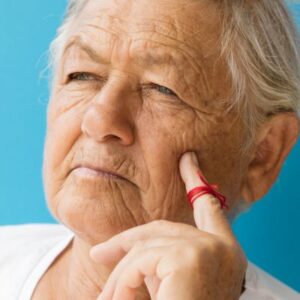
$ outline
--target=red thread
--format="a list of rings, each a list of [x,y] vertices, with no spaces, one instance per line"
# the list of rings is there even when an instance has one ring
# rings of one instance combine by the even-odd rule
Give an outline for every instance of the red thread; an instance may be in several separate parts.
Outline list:
[[[228,209],[228,205],[226,203],[226,197],[217,191],[218,190],[218,186],[216,184],[210,185],[207,181],[201,174],[199,170],[198,169],[197,173],[199,177],[203,182],[206,185],[196,187],[189,191],[187,195],[190,206],[193,207],[193,204],[195,200],[203,195],[208,194],[210,194],[217,198],[220,201],[221,209],[226,208]]]

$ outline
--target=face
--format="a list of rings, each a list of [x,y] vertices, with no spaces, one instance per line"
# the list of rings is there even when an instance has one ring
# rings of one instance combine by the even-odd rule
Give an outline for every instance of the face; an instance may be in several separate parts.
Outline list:
[[[90,0],[72,26],[58,69],[48,109],[47,130],[43,167],[45,188],[48,205],[55,217],[88,242],[96,242],[131,227],[157,219],[165,219],[193,224],[192,212],[186,200],[185,189],[179,173],[179,159],[185,151],[196,151],[202,172],[211,183],[217,183],[222,193],[226,195],[231,206],[239,198],[244,161],[236,154],[243,140],[240,120],[233,114],[225,114],[225,107],[231,100],[225,65],[222,59],[218,58],[220,29],[218,21],[218,10],[210,1],[164,0],[152,0],[150,6],[147,0],[106,0],[100,1]],[[117,173],[121,177],[109,176],[94,173],[91,168]]]

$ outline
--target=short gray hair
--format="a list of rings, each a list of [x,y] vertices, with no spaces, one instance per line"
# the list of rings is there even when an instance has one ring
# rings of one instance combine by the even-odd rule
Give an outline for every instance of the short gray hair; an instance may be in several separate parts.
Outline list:
[[[244,145],[246,149],[251,146],[257,129],[270,115],[285,111],[292,111],[300,113],[300,52],[299,34],[292,16],[283,0],[258,0],[254,1],[240,0],[215,0],[219,3],[222,16],[221,55],[225,57],[232,81],[233,95],[229,110],[234,109],[240,113],[248,132],[248,143]]]

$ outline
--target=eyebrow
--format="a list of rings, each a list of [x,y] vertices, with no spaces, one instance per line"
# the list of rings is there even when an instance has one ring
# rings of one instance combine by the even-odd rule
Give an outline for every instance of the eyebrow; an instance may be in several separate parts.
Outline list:
[[[85,42],[84,42],[80,36],[77,36],[71,40],[64,48],[62,57],[64,57],[66,55],[70,48],[75,47],[77,47],[82,50],[88,55],[90,59],[98,63],[101,63],[105,62],[105,59],[100,55],[91,47]]]
[[[165,52],[161,54],[154,53],[154,51],[150,51],[152,52],[147,52],[140,55],[135,58],[135,62],[139,65],[145,66],[146,65],[161,65],[159,66],[166,65],[171,66],[178,71],[177,64],[172,55]],[[105,57],[100,54],[93,48],[84,41],[81,36],[74,36],[70,41],[65,47],[63,51],[62,60],[63,60],[68,51],[72,47],[77,47],[88,55],[90,59],[99,64],[109,64],[110,62]],[[205,69],[201,68],[200,78],[203,78],[202,82],[203,86],[207,93],[210,93],[210,87],[209,83],[205,81],[206,75]],[[190,69],[191,73],[194,68],[193,68]]]
[[[77,47],[88,55],[90,59],[99,64],[102,63],[109,63],[109,61],[102,56],[93,48],[86,43],[80,36],[76,36],[65,46],[62,57],[64,57],[67,53],[69,49],[73,47]],[[152,53],[148,52],[141,55],[135,58],[135,62],[140,65],[170,65],[170,57],[172,62],[173,61],[172,65],[176,68],[176,63],[170,54],[166,53],[162,54],[154,54],[152,50]]]

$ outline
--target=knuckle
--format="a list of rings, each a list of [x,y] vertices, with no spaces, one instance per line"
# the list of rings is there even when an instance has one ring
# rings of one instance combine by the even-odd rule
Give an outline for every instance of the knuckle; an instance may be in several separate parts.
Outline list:
[[[215,238],[216,237],[207,239],[206,245],[206,249],[210,251],[213,254],[219,256],[223,253],[224,253],[226,247],[224,243],[220,238],[217,237]]]

